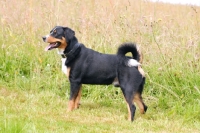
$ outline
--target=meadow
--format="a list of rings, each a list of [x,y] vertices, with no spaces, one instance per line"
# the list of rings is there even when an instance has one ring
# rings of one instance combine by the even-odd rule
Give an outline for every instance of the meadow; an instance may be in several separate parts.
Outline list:
[[[0,0],[0,97],[0,132],[5,133],[37,133],[52,132],[61,133],[65,132],[74,133],[114,132],[119,133],[139,133],[150,132],[177,133],[200,132],[200,22],[200,7],[181,5],[175,5],[159,3],[152,3],[145,0],[110,0],[106,1],[88,0],[50,0],[52,1],[36,0]],[[83,85],[80,108],[70,113],[66,113],[69,90],[69,83],[66,77],[61,70],[61,60],[56,50],[47,52],[43,51],[47,44],[43,42],[41,37],[47,34],[56,25],[60,25],[72,28],[76,33],[77,39],[88,47],[103,53],[115,54],[118,46],[124,42],[136,42],[140,47],[144,58],[142,66],[146,73],[146,82],[143,97],[148,109],[146,114],[141,115],[137,108],[134,122],[127,121],[127,107],[120,89],[112,86],[99,86]]]

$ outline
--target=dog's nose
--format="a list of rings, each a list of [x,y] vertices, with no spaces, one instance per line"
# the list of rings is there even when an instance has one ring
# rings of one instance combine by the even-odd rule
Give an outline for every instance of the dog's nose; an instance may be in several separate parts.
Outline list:
[[[46,36],[43,36],[42,38],[45,43],[46,40]]]

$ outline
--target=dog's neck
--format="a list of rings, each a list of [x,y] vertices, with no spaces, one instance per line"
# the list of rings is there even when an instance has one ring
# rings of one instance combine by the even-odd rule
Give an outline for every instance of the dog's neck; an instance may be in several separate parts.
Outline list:
[[[67,41],[67,45],[64,51],[65,54],[69,53],[75,46],[78,42],[78,39],[74,36],[73,38]]]
[[[67,58],[66,64],[67,64],[77,57],[77,56],[80,52],[80,43],[78,43],[78,40],[74,37],[73,39],[66,43],[68,44],[66,48],[64,49],[58,48],[58,55],[59,53],[62,57],[63,58]]]
[[[68,55],[74,51],[75,49],[76,51],[78,41],[76,37],[73,37],[72,39],[67,42],[65,43],[67,43],[66,47],[56,49],[59,51],[57,53],[63,57],[61,58],[67,58],[67,54]]]

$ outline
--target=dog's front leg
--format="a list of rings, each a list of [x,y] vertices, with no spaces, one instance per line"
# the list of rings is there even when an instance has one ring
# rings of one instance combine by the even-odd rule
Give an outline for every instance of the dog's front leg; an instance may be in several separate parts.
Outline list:
[[[77,83],[70,83],[70,97],[68,105],[68,109],[67,110],[68,112],[73,110],[77,108],[78,108],[81,95],[81,84]]]
[[[75,109],[78,109],[80,104],[81,95],[82,85],[80,85],[80,88],[77,96],[75,100]]]

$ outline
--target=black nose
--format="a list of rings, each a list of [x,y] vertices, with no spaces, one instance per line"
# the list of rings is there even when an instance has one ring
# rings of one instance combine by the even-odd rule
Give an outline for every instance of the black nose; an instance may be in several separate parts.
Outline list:
[[[46,36],[43,36],[42,38],[45,43],[46,40]]]

